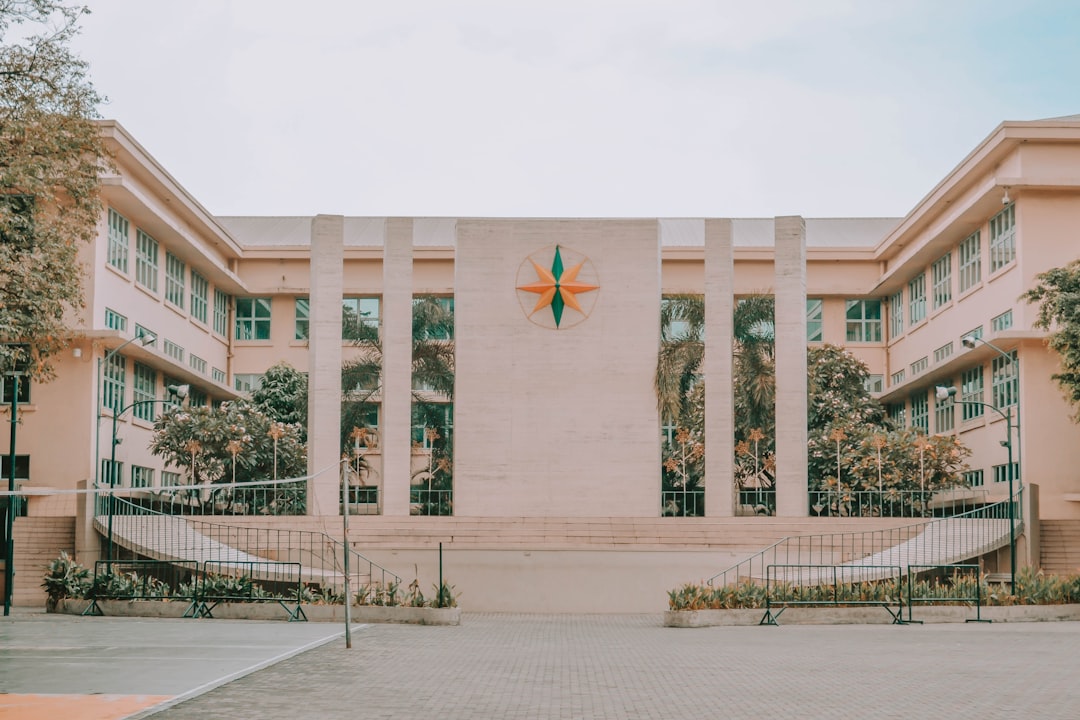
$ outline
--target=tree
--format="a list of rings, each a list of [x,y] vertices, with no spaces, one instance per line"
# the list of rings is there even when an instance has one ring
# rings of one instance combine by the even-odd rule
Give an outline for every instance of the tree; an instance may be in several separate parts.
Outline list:
[[[241,400],[223,403],[218,407],[173,408],[162,414],[155,424],[154,437],[150,447],[153,454],[164,458],[168,464],[186,471],[192,484],[244,482],[303,476],[306,471],[306,449],[300,438],[300,426],[278,423],[251,401]],[[224,489],[204,494],[201,499],[203,504],[221,503],[246,513],[279,514],[303,513],[303,490],[292,485],[278,485],[265,489]]]
[[[274,421],[286,424],[298,425],[301,429],[301,440],[306,443],[307,405],[307,376],[283,361],[269,368],[262,377],[261,386],[251,394],[251,401]]]
[[[68,48],[87,9],[53,0],[0,0],[0,367],[30,360],[29,373],[35,380],[48,380],[55,374],[50,357],[66,346],[68,339],[65,312],[83,305],[82,271],[78,259],[79,245],[93,240],[101,213],[98,178],[108,154],[93,120],[101,99],[87,78],[88,65]]]
[[[1034,325],[1039,328],[1053,330],[1047,340],[1048,346],[1060,355],[1061,371],[1051,375],[1061,388],[1069,403],[1077,409],[1073,417],[1075,422],[1080,422],[1080,260],[1075,260],[1062,268],[1052,269],[1037,276],[1038,284],[1022,296],[1030,303],[1039,303],[1039,313]]]

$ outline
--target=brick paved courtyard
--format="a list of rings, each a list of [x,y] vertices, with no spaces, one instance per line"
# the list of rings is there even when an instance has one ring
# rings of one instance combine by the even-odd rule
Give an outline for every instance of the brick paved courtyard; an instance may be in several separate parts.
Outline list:
[[[354,649],[345,651],[343,641],[331,642],[154,715],[155,720],[346,718],[523,718],[936,718],[1075,718],[1080,716],[1080,623],[905,626],[803,626],[672,629],[661,627],[660,616],[542,616],[470,614],[459,627],[369,626],[354,633]]]

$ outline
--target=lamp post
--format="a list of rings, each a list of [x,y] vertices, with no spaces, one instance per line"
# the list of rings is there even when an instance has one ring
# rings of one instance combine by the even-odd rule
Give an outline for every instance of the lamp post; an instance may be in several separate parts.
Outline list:
[[[1010,594],[1015,594],[1016,554],[1015,523],[1015,503],[1013,481],[1013,459],[1012,444],[1013,430],[1011,407],[1007,407],[1005,412],[993,405],[977,401],[957,400],[953,401],[965,405],[974,405],[988,408],[998,413],[1006,420],[1007,439],[1000,444],[1007,449],[1007,468],[1006,473],[1008,484],[1008,505],[1010,564]],[[935,399],[941,401],[955,397],[958,390],[954,387],[935,386]]]
[[[116,463],[116,448],[119,443],[117,436],[119,417],[129,410],[141,405],[161,403],[171,403],[175,400],[182,401],[187,398],[190,390],[190,385],[171,385],[166,388],[169,395],[168,399],[153,399],[136,401],[114,412],[112,418],[111,449],[109,472],[109,487],[107,529],[107,548],[106,559],[108,563],[106,572],[111,573],[111,562],[113,558],[113,519],[115,503],[114,490],[117,478]]]
[[[15,346],[15,350],[23,356],[21,361],[17,359],[11,371],[5,374],[11,379],[13,385],[11,398],[9,462],[8,471],[8,488],[9,494],[6,499],[5,514],[5,573],[4,616],[9,616],[12,602],[14,577],[14,556],[13,525],[17,507],[17,499],[14,494],[16,483],[16,442],[18,418],[18,398],[20,390],[20,377],[26,375],[29,364],[29,347],[24,345]]]
[[[96,401],[95,446],[94,467],[95,487],[100,486],[100,421],[102,417],[102,383],[103,367],[108,360],[129,344],[138,341],[145,347],[155,342],[158,338],[154,333],[143,332],[106,352],[97,362],[96,387]],[[115,416],[116,407],[114,403],[112,407]],[[121,396],[120,402],[122,406],[123,399]]]
[[[1019,375],[1016,360],[1011,354],[1006,352],[993,343],[973,334],[961,337],[961,343],[965,348],[973,349],[978,342],[991,349],[1008,362],[1016,374],[1016,406],[1017,410],[1015,426],[1016,432],[1016,459],[1018,466],[1022,464],[1022,442],[1020,436],[1020,416]],[[1017,473],[1019,486],[1023,486],[1022,474]],[[1008,471],[1011,479],[1013,470],[1011,462]]]

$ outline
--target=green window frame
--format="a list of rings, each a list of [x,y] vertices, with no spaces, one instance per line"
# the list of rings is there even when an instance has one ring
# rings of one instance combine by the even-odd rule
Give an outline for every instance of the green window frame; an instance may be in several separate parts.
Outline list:
[[[994,273],[1012,263],[1016,256],[1015,235],[1015,204],[1010,204],[991,219],[989,223],[989,238],[990,272]]]
[[[110,408],[115,413],[123,408],[125,394],[127,361],[123,355],[114,352],[103,364],[102,375],[102,407]]]
[[[952,298],[952,289],[951,274],[952,266],[951,253],[947,253],[931,265],[932,294],[933,308],[937,309],[949,303]]]
[[[146,401],[154,401],[156,396],[157,372],[153,368],[138,362],[133,363],[133,403],[143,403],[134,405],[132,412],[135,417],[152,423],[156,417],[156,404]]]
[[[128,320],[127,317],[109,308],[105,308],[105,328],[126,332]]]
[[[880,342],[882,338],[882,327],[881,300],[863,299],[865,300],[846,300],[845,304],[846,324],[846,338],[848,342]]]
[[[992,359],[991,386],[992,404],[999,409],[1016,405],[1018,396],[1018,357],[1016,351],[1012,351],[1005,357],[999,356]]]
[[[910,397],[911,415],[911,428],[920,429],[925,433],[929,433],[929,413],[928,392],[924,390],[918,392],[912,393]]]
[[[342,340],[358,340],[370,337],[370,330],[361,330],[361,326],[372,329],[377,334],[379,330],[381,309],[381,298],[377,296],[354,296],[342,298]]]
[[[819,298],[808,298],[806,301],[807,325],[807,342],[823,342],[823,300]]]
[[[889,298],[889,304],[890,332],[890,338],[896,338],[903,334],[904,328],[904,316],[903,291],[899,290]]]
[[[239,297],[234,300],[236,304],[235,325],[235,340],[269,340],[271,336],[271,315],[272,303],[270,297]]]
[[[131,488],[149,488],[154,486],[154,469],[148,467],[133,465],[131,468]]]
[[[295,320],[294,331],[294,340],[308,340],[310,329],[310,299],[306,297],[298,297],[294,299],[294,316]]]
[[[194,270],[190,272],[191,286],[191,313],[193,318],[205,324],[208,317],[208,307],[209,285],[209,281]]]
[[[959,289],[962,293],[981,283],[981,232],[977,230],[961,242],[958,249],[959,263]]]
[[[228,313],[231,297],[222,290],[215,288],[214,295],[214,314],[213,329],[215,333],[222,337],[227,337],[228,331]]]
[[[909,281],[908,288],[909,324],[914,325],[926,318],[926,280],[925,273],[921,273]]]
[[[141,229],[137,229],[136,236],[136,282],[156,294],[158,290],[158,275],[159,267],[158,263],[159,251],[159,243]]]
[[[185,305],[185,279],[186,267],[184,262],[170,252],[166,252],[166,300],[178,308],[183,309]]]
[[[984,385],[983,366],[979,365],[962,372],[960,393],[961,397],[961,419],[963,423],[983,416],[984,412]]]
[[[951,432],[955,426],[955,403],[954,398],[950,397],[944,400],[936,400],[934,409],[935,429],[935,433],[944,433]],[[946,387],[952,387],[952,379],[947,379],[939,383]]]
[[[127,219],[111,208],[108,211],[108,234],[107,263],[127,275],[128,269],[129,241],[130,225]]]

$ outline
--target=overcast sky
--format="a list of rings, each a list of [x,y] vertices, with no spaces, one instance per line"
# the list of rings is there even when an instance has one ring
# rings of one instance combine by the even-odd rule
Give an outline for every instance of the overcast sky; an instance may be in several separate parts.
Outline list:
[[[649,0],[353,0],[88,0],[92,10],[77,44],[98,89],[110,99],[100,114],[119,121],[201,203],[217,215],[643,216],[647,217],[902,216],[1004,119],[1026,120],[1080,113],[1080,2],[1043,0]]]

